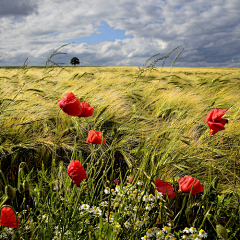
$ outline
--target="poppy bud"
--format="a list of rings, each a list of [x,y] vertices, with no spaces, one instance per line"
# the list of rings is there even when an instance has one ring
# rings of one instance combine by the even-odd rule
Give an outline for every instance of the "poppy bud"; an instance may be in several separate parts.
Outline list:
[[[15,190],[12,186],[8,185],[5,187],[5,193],[8,197],[8,199],[13,200],[15,198],[16,192]]]
[[[23,187],[25,191],[29,191],[30,185],[29,187],[29,182],[25,180],[23,182]]]

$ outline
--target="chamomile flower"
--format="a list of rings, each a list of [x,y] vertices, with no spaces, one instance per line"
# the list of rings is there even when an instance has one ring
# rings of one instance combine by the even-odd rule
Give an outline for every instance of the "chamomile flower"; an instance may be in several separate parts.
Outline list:
[[[126,213],[127,215],[131,215],[133,213],[131,211],[127,210]]]
[[[148,221],[145,219],[143,219],[142,223],[143,221],[143,225],[147,226],[148,225]]]
[[[149,218],[149,217],[148,213],[145,213],[144,216],[144,220],[148,220]]]
[[[108,187],[106,187],[104,191],[105,194],[110,194],[110,188]]]
[[[157,232],[156,235],[157,239],[163,239],[164,237],[164,232],[161,230]]]
[[[155,199],[155,198],[151,193],[148,198],[150,202],[151,201],[154,201]]]
[[[133,211],[137,212],[136,211],[138,210],[138,206],[134,206]]]
[[[202,238],[207,238],[207,234],[202,228],[199,232],[199,236]]]
[[[154,231],[151,227],[150,229],[148,229],[146,233],[147,237],[152,237],[154,235]]]
[[[111,189],[111,193],[112,195],[116,195],[115,189]]]
[[[120,190],[120,186],[118,185],[116,185],[115,190],[115,192],[119,192]]]
[[[149,200],[149,199],[148,195],[144,195],[143,197],[143,201],[148,202]]]
[[[135,198],[134,194],[131,193],[129,196],[129,199],[133,200]]]
[[[103,201],[103,203],[102,201],[100,205],[103,207],[107,207],[108,206],[108,202],[107,201]]]
[[[143,184],[143,182],[139,180],[137,181],[137,185],[138,185],[142,186]]]
[[[91,207],[87,204],[82,204],[80,208],[80,210],[87,210]]]
[[[136,228],[137,227],[141,227],[143,224],[143,222],[137,219],[135,223]]]
[[[152,209],[152,205],[151,204],[147,204],[146,206],[146,210],[150,211]]]
[[[163,198],[163,194],[162,193],[157,191],[156,194],[157,199],[162,199]]]
[[[94,206],[93,207],[88,209],[88,210],[90,213],[94,213],[97,208],[98,207]]]
[[[116,201],[120,202],[122,198],[122,194],[120,194],[118,193],[115,198]]]
[[[187,227],[185,227],[183,231],[183,233],[190,233],[190,229]]]
[[[143,240],[148,239],[147,235],[143,235],[145,236],[141,237],[141,240]]]
[[[162,228],[163,233],[167,234],[169,231],[170,230],[169,227],[165,226]]]
[[[197,232],[196,228],[192,227],[188,230],[192,233],[192,234]]]
[[[175,237],[176,236],[171,233],[168,233],[166,237],[166,239],[177,240]]]
[[[28,224],[25,228],[25,230],[30,230],[30,226]]]
[[[159,228],[155,227],[151,228],[153,229],[154,233],[155,234],[159,232]]]
[[[99,217],[100,215],[101,217],[102,212],[103,211],[99,208],[96,208],[94,212],[94,215]]]
[[[187,239],[189,239],[187,235],[182,235],[181,239],[189,240]]]
[[[129,229],[131,225],[127,220],[124,224],[124,226],[128,229]]]

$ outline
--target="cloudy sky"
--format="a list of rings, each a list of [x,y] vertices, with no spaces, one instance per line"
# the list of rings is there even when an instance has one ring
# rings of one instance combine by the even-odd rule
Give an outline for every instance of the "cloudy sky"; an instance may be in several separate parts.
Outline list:
[[[44,66],[47,60],[53,51],[65,44],[72,43],[64,47],[59,51],[67,53],[67,55],[58,55],[53,58],[54,62],[61,62],[68,66],[72,57],[79,57],[82,66],[142,66],[150,56],[161,52],[162,57],[176,47],[182,45],[171,54],[165,66],[169,66],[176,55],[184,48],[184,50],[176,62],[174,66],[185,67],[231,67],[236,68],[240,67],[240,0],[115,0],[11,0],[0,0],[0,66],[22,66],[28,57],[28,66]],[[161,66],[162,62],[157,65]]]

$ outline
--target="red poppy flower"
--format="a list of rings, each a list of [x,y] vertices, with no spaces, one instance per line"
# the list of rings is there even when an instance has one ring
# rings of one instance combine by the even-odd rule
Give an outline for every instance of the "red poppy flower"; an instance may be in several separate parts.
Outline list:
[[[173,199],[174,197],[175,199],[176,193],[173,192],[174,188],[173,187],[170,183],[160,180],[156,180],[156,185],[157,191],[162,193],[163,195],[167,195],[171,198]]]
[[[83,167],[79,161],[77,160],[72,160],[69,165],[67,169],[67,173],[69,177],[73,180],[73,183],[79,185],[83,179],[87,179],[87,176],[85,171]]]
[[[16,216],[13,210],[12,209],[12,208],[5,206],[7,207],[3,207],[1,210],[0,226],[2,225],[6,227],[13,228],[17,228],[16,217]],[[17,216],[18,222],[18,228],[20,225],[19,218]]]
[[[193,195],[203,191],[203,187],[198,179],[194,180],[196,179],[195,178],[191,176],[185,175],[184,178],[180,178],[178,181],[179,185],[179,190],[188,194],[190,194],[192,188],[192,192],[191,195]],[[195,180],[195,182],[193,181]],[[194,186],[193,184],[194,182]]]
[[[71,116],[77,116],[81,115],[82,111],[82,107],[80,102],[75,96],[71,91],[70,93],[66,93],[62,99],[57,101],[61,109],[66,113]]]
[[[103,139],[102,134],[101,132],[93,130],[90,130],[88,134],[88,137],[86,142],[89,143],[98,144],[102,144],[100,143],[104,144],[106,143],[106,139]]]
[[[222,119],[222,116],[226,113],[227,109],[222,109],[216,108],[212,110],[211,110],[207,115],[204,122],[205,123],[207,122],[208,125],[210,130],[210,135],[213,135],[219,131],[225,129],[224,126],[229,121],[226,119]]]
[[[94,108],[89,104],[85,102],[82,102],[80,103],[82,108],[82,113],[77,117],[88,117],[92,116],[94,112]]]

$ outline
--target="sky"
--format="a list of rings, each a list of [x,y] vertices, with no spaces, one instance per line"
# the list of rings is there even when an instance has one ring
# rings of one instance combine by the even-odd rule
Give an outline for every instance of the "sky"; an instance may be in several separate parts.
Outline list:
[[[70,65],[71,57],[77,57],[80,61],[80,66],[143,66],[148,58],[159,53],[158,57],[166,56],[169,52],[179,46],[170,56],[164,66],[170,66],[177,54],[183,49],[174,66],[183,67],[240,68],[240,0],[115,0],[4,0],[0,0],[0,66],[22,66],[27,58],[27,66],[44,66],[47,60],[56,49],[60,48],[58,52],[67,53],[57,55],[52,58],[52,62]],[[159,61],[156,66],[162,66],[163,61]]]

